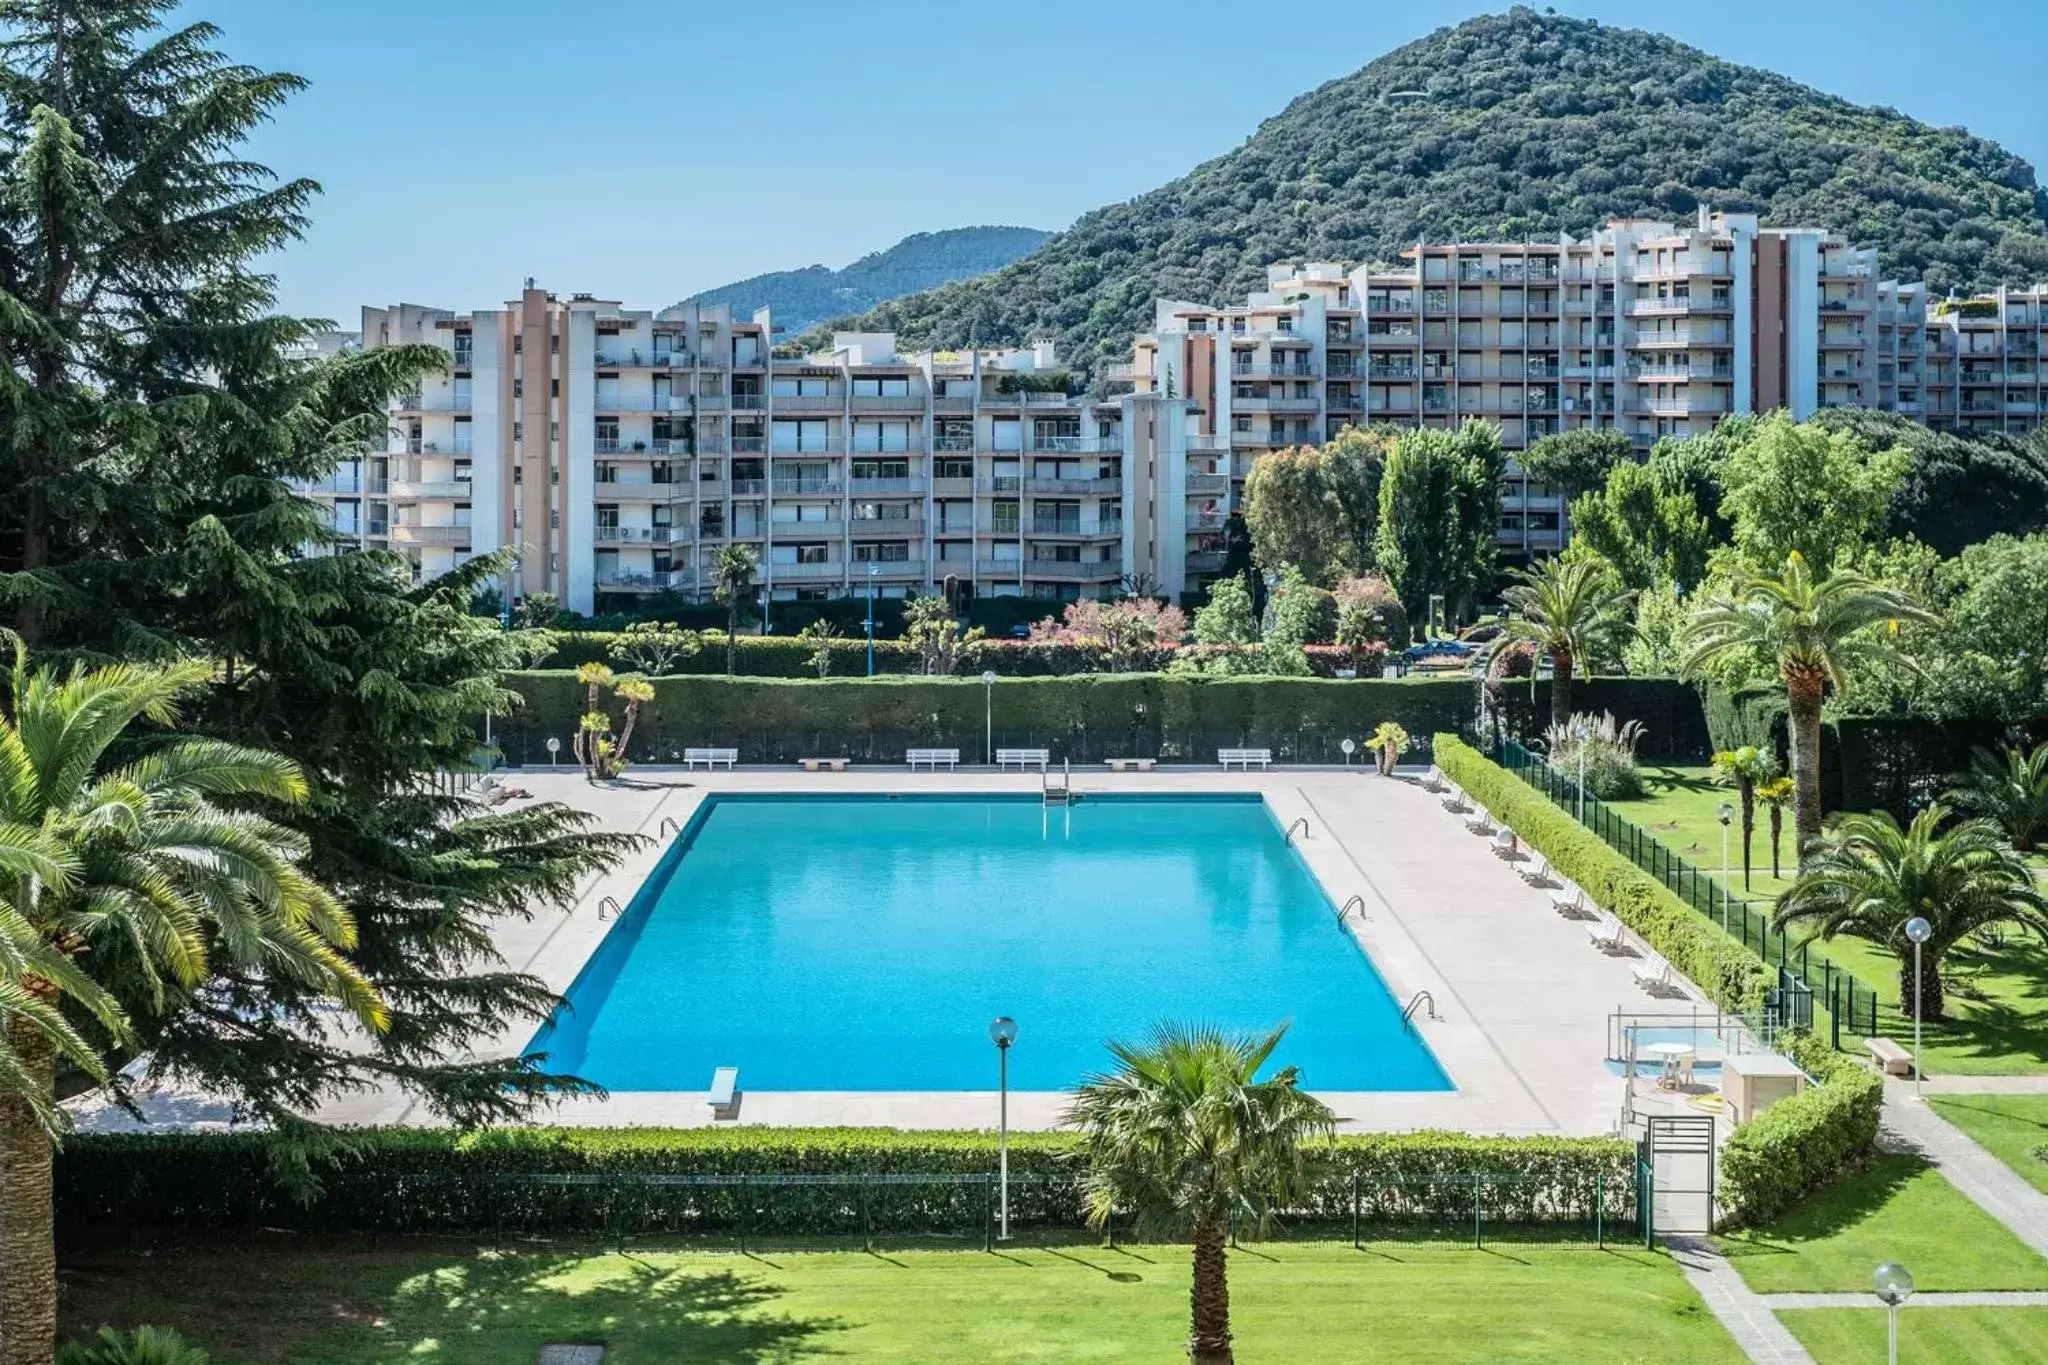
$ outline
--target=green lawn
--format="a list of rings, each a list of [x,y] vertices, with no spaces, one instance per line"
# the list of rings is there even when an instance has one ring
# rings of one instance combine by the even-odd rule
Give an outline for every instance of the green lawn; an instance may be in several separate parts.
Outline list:
[[[1908,1308],[1899,1312],[1900,1365],[2038,1365],[2048,1354],[2048,1309],[2029,1307],[1993,1308]],[[1778,1314],[1782,1322],[1812,1354],[1818,1365],[1869,1365],[1886,1359],[1886,1312],[1876,1309],[1789,1310]]]
[[[1948,955],[1949,1021],[1925,1025],[1924,1054],[1928,1074],[2048,1074],[2048,946],[2015,930],[1996,951],[1964,947]],[[1713,812],[1721,801],[1737,802],[1733,789],[1714,785],[1705,766],[1670,765],[1643,769],[1650,791],[1644,798],[1610,803],[1614,810],[1705,871],[1718,874],[1721,856],[1720,827]],[[1912,1020],[1899,1012],[1899,973],[1894,956],[1858,939],[1840,938],[1821,946],[1828,957],[1875,992],[1879,1001],[1879,1030],[1910,1046]],[[1771,877],[1767,813],[1758,809],[1750,897],[1767,903],[1790,885],[1789,879]],[[1731,890],[1742,888],[1739,814],[1730,835]],[[1791,832],[1788,812],[1781,870],[1791,871]]]
[[[2034,1154],[2038,1150],[2048,1151],[2048,1095],[1952,1095],[1929,1097],[1929,1102],[1941,1116],[1952,1122],[2043,1192],[2048,1194],[2048,1159]]]
[[[1920,1288],[1930,1290],[2048,1289],[2048,1263],[1977,1206],[1928,1163],[1915,1156],[1887,1155],[1818,1192],[1786,1216],[1756,1231],[1721,1238],[1721,1246],[1748,1284],[1759,1292],[1848,1291],[1867,1289],[1872,1269],[1888,1259],[1908,1266]]]
[[[762,1364],[811,1358],[921,1365],[961,1362],[1170,1362],[1184,1359],[1189,1259],[1181,1248],[1082,1249],[786,1255],[357,1252],[183,1250],[152,1256],[106,1254],[68,1259],[63,1273],[63,1329],[71,1334],[103,1321],[173,1324],[212,1352],[214,1365],[498,1364],[530,1360],[546,1341],[605,1342],[608,1365]],[[1742,1357],[1666,1256],[1637,1249],[1507,1248],[1492,1250],[1267,1246],[1230,1255],[1238,1357],[1245,1362],[1408,1361],[1740,1362]]]

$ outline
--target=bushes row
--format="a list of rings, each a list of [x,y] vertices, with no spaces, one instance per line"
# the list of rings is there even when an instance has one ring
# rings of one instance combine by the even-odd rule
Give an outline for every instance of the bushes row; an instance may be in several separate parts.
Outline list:
[[[1790,1055],[1816,1083],[1801,1093],[1778,1102],[1735,1130],[1721,1151],[1719,1201],[1728,1225],[1754,1225],[1772,1218],[1868,1156],[1875,1149],[1883,1094],[1883,1080],[1852,1057],[1835,1052],[1817,1038],[1802,1036],[1795,1040]]]
[[[66,1141],[56,1165],[58,1221],[65,1228],[243,1229],[260,1226],[331,1232],[492,1232],[509,1225],[565,1231],[615,1231],[621,1216],[665,1219],[669,1231],[803,1234],[841,1231],[856,1200],[861,1218],[900,1232],[942,1232],[971,1225],[983,1213],[984,1177],[996,1168],[997,1143],[992,1132],[750,1128],[739,1130],[496,1129],[470,1134],[404,1129],[368,1130],[350,1136],[337,1161],[309,1191],[279,1178],[275,1139],[265,1134],[80,1135]],[[1599,1203],[1616,1222],[1633,1216],[1633,1149],[1609,1139],[1509,1138],[1425,1132],[1341,1137],[1317,1146],[1324,1177],[1296,1214],[1303,1218],[1347,1216],[1355,1180],[1387,1215],[1468,1217],[1476,1197],[1492,1217],[1527,1223],[1578,1220]],[[1071,1226],[1079,1224],[1077,1140],[1071,1133],[1012,1133],[1009,1159],[1018,1216]],[[635,1179],[648,1176],[694,1178],[698,1183],[663,1186]]]
[[[742,763],[782,763],[813,755],[844,756],[858,762],[898,763],[909,747],[957,747],[969,762],[978,759],[992,729],[995,746],[1046,747],[1055,761],[1098,762],[1107,757],[1151,757],[1171,762],[1210,762],[1217,747],[1266,746],[1279,762],[1340,763],[1346,737],[1359,746],[1379,723],[1393,720],[1413,735],[1469,731],[1476,721],[1478,683],[1464,678],[1330,680],[1282,678],[1219,678],[1127,673],[1004,679],[986,693],[978,677],[835,677],[823,680],[677,675],[654,680],[655,698],[641,709],[630,756],[640,763],[676,763],[688,746],[736,747]],[[545,739],[556,737],[565,755],[587,695],[568,670],[509,673],[504,681],[526,704],[497,724],[495,734],[508,763],[546,765]],[[1692,689],[1668,680],[1604,680],[1583,689],[1588,699],[1624,715],[1676,710]],[[1547,684],[1532,697],[1521,687],[1506,699],[1510,725],[1547,701]]]
[[[1668,960],[1674,968],[1709,991],[1722,1006],[1747,1015],[1761,1009],[1776,980],[1776,970],[1594,834],[1540,792],[1451,734],[1438,734],[1434,750],[1435,762],[1452,781],[1545,857],[1558,874],[1573,881]]]

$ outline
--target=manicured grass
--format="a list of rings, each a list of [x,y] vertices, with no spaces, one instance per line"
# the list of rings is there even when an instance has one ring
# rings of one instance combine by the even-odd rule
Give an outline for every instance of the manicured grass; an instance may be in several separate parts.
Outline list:
[[[1886,1260],[1909,1266],[1920,1288],[1930,1290],[2048,1289],[2048,1263],[1966,1197],[1932,1166],[1915,1156],[1885,1155],[1818,1192],[1784,1217],[1761,1229],[1721,1238],[1723,1249],[1748,1284],[1759,1292],[1848,1291],[1867,1289],[1872,1269]]]
[[[1900,1365],[2037,1365],[2048,1351],[2048,1309],[2032,1307],[1990,1308],[1971,1307],[1933,1308],[1908,1306],[1899,1313]],[[1812,1354],[1817,1365],[1866,1365],[1886,1359],[1886,1312],[1876,1308],[1781,1311],[1780,1320]]]
[[[1996,951],[1967,946],[1951,951],[1946,960],[1949,1020],[1924,1025],[1924,1058],[1928,1074],[2048,1074],[2048,946],[2014,929]],[[1737,803],[1733,789],[1713,784],[1707,767],[1673,765],[1643,769],[1649,791],[1644,798],[1610,803],[1613,809],[1704,871],[1717,875],[1720,865],[1720,827],[1714,813],[1719,802]],[[1910,1046],[1913,1020],[1900,1012],[1899,968],[1893,955],[1863,940],[1843,937],[1818,946],[1829,958],[1872,990],[1879,999],[1878,1031]],[[1767,813],[1758,809],[1749,898],[1767,905],[1792,884],[1789,877],[1771,877]],[[1742,888],[1739,813],[1730,833],[1730,888],[1739,894]],[[1792,872],[1792,836],[1788,811],[1780,870]]]
[[[171,1324],[213,1353],[213,1365],[491,1365],[530,1360],[547,1341],[605,1342],[608,1365],[770,1362],[811,1357],[921,1365],[961,1362],[1167,1362],[1184,1359],[1189,1256],[1180,1248],[1081,1249],[785,1255],[356,1252],[180,1250],[155,1256],[116,1254],[71,1259],[64,1268],[63,1326],[71,1334],[103,1321]],[[1496,1250],[1263,1246],[1230,1255],[1238,1356],[1245,1361],[1742,1361],[1742,1356],[1665,1255],[1634,1249],[1508,1247]]]
[[[2048,1094],[2029,1095],[1969,1095],[1929,1096],[1929,1102],[1942,1117],[1948,1119],[2044,1193],[2048,1193],[2048,1159],[2034,1154],[2038,1150],[2048,1151]]]

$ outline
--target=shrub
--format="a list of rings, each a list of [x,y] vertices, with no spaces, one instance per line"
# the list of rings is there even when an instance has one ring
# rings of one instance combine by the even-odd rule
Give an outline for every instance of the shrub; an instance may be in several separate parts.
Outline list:
[[[1463,790],[1545,857],[1558,874],[1576,883],[1725,1008],[1747,1015],[1760,1011],[1776,981],[1775,969],[1551,802],[1547,797],[1451,734],[1436,735],[1434,761]]]
[[[1549,767],[1570,782],[1582,782],[1590,793],[1602,800],[1627,799],[1643,795],[1644,787],[1635,755],[1644,730],[1639,719],[1619,723],[1610,711],[1597,718],[1580,712],[1563,725],[1550,725],[1545,732]]]
[[[209,1357],[205,1352],[188,1344],[175,1332],[150,1326],[141,1326],[127,1332],[103,1326],[91,1342],[69,1343],[59,1348],[56,1357],[57,1365],[208,1365]]]
[[[1795,1039],[1790,1054],[1815,1083],[1800,1094],[1779,1101],[1735,1130],[1721,1151],[1719,1200],[1728,1226],[1754,1225],[1768,1220],[1869,1156],[1876,1144],[1883,1093],[1883,1080],[1849,1056],[1838,1054],[1808,1034]]]
[[[372,1129],[350,1134],[337,1160],[308,1191],[280,1181],[274,1136],[263,1134],[82,1134],[68,1139],[56,1162],[59,1224],[72,1232],[97,1227],[243,1230],[252,1224],[314,1232],[495,1232],[506,1226],[604,1234],[614,1208],[591,1186],[526,1184],[515,1176],[984,1176],[997,1168],[994,1132],[752,1128],[732,1130],[505,1128],[462,1134],[446,1130]],[[1306,1212],[1348,1210],[1349,1182],[1445,1182],[1441,1202],[1449,1216],[1468,1216],[1478,1185],[1493,1215],[1531,1223],[1570,1221],[1600,1193],[1611,1218],[1632,1216],[1634,1153],[1629,1144],[1600,1138],[1494,1137],[1429,1131],[1342,1136],[1312,1146],[1324,1174]],[[744,1207],[730,1188],[686,1188],[663,1208],[677,1231],[817,1233],[844,1230],[850,1195],[826,1185],[809,1191],[787,1189]],[[1012,1194],[1031,1213],[1079,1220],[1080,1147],[1075,1134],[1013,1131],[1009,1156],[1011,1174],[1033,1183]],[[870,1215],[887,1216],[895,1231],[954,1230],[980,1216],[983,1191],[935,1182],[870,1190]]]

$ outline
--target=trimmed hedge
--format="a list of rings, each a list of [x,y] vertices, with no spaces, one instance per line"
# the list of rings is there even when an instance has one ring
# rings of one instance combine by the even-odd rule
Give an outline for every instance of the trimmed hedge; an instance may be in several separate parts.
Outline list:
[[[1704,987],[1725,1008],[1748,1015],[1761,1009],[1777,980],[1776,970],[1598,837],[1532,787],[1452,734],[1436,735],[1434,760],[1447,776],[1529,845],[1540,851],[1560,876],[1570,879],[1638,934],[1685,976]]]
[[[643,765],[678,762],[687,747],[737,747],[742,763],[786,763],[808,755],[843,756],[859,762],[899,763],[910,747],[957,747],[969,762],[980,758],[992,720],[996,747],[1046,747],[1054,759],[1088,763],[1122,755],[1206,764],[1220,747],[1267,747],[1280,762],[1339,764],[1345,737],[1359,744],[1383,721],[1396,721],[1412,735],[1469,731],[1476,720],[1479,684],[1470,678],[1372,679],[1215,678],[1129,673],[1004,679],[986,696],[978,676],[779,679],[678,675],[653,680],[656,698],[642,707],[630,757]],[[508,763],[546,766],[545,739],[556,736],[566,754],[587,693],[568,670],[508,673],[504,683],[526,703],[494,728]],[[1692,698],[1691,688],[1666,680],[1605,680],[1587,687],[1586,694],[1623,717],[1674,709],[1673,698]],[[1531,705],[1527,688],[1513,688],[1507,721],[1527,720]],[[1547,686],[1537,690],[1534,707],[1547,705]]]
[[[107,1134],[70,1137],[58,1155],[55,1180],[59,1227],[236,1230],[259,1226],[305,1231],[487,1233],[513,1226],[574,1233],[616,1231],[622,1210],[604,1194],[660,1199],[663,1229],[696,1234],[810,1235],[842,1232],[851,1200],[875,1229],[907,1233],[955,1231],[981,1217],[985,1177],[996,1169],[997,1143],[993,1132],[830,1129],[661,1130],[512,1128],[460,1134],[445,1130],[373,1129],[347,1135],[343,1154],[312,1191],[296,1191],[277,1176],[275,1139],[266,1134]],[[1422,1132],[1340,1137],[1317,1147],[1326,1173],[1294,1216],[1310,1222],[1349,1217],[1353,1179],[1377,1191],[1403,1186],[1398,1209],[1382,1202],[1376,1216],[1468,1220],[1476,1197],[1492,1218],[1529,1225],[1585,1221],[1597,1200],[1617,1225],[1635,1217],[1634,1151],[1610,1139],[1512,1138]],[[1071,1133],[1023,1132],[1010,1135],[1014,1217],[1047,1226],[1079,1226],[1079,1140]],[[714,1178],[703,1184],[646,1189],[648,1176]],[[810,1178],[811,1184],[738,1186],[745,1176]],[[895,1177],[862,1187],[829,1181],[870,1176]],[[651,1209],[638,1204],[630,1212],[644,1221]]]
[[[1855,1059],[1835,1052],[1818,1039],[1804,1035],[1794,1040],[1790,1055],[1816,1083],[1800,1094],[1782,1099],[1736,1130],[1721,1150],[1719,1199],[1727,1226],[1757,1225],[1792,1207],[1804,1197],[1867,1158],[1876,1146],[1884,1082]]]

